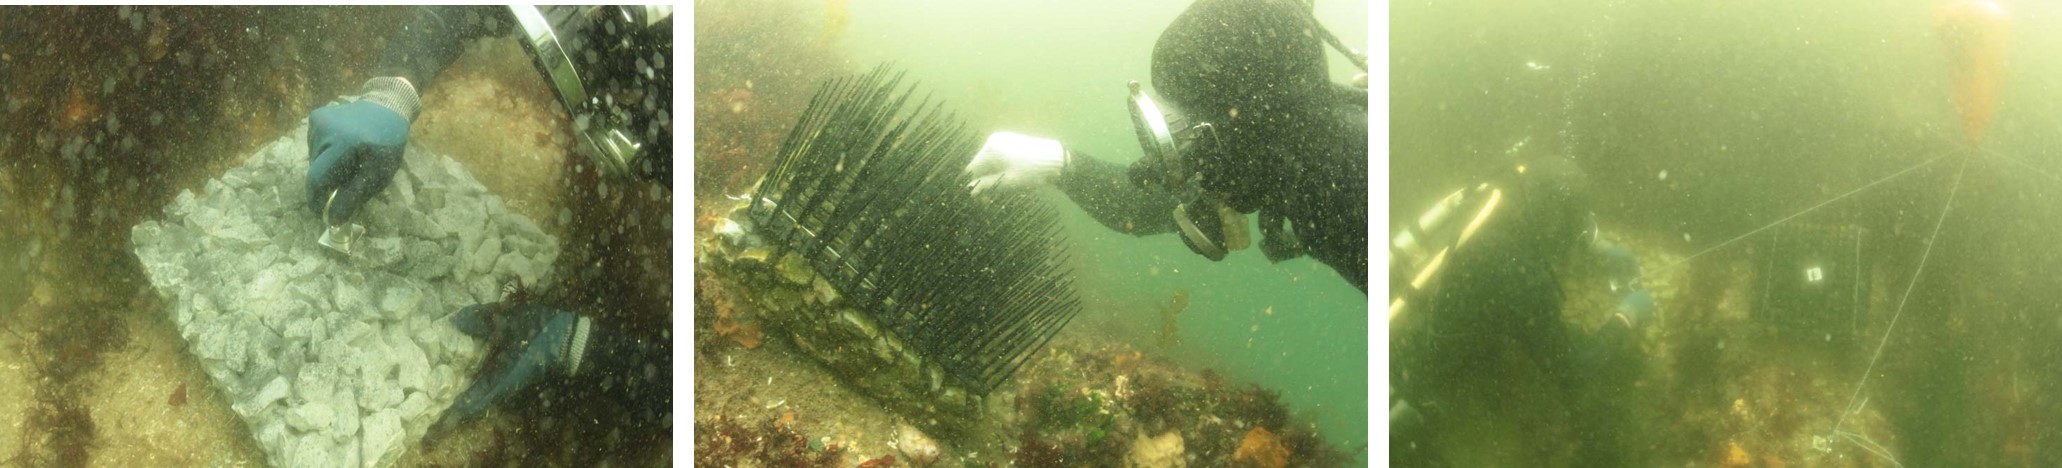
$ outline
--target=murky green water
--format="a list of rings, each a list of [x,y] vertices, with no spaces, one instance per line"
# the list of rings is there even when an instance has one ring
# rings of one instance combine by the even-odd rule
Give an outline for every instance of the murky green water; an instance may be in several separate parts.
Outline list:
[[[2062,46],[2054,4],[2004,1],[2003,67],[1989,72],[1997,81],[1994,112],[1980,145],[1971,143],[1954,99],[1958,69],[1942,22],[1951,2],[1524,2],[1397,3],[1391,11],[1391,201],[1397,219],[1419,212],[1435,198],[1523,160],[1565,155],[1591,179],[1594,212],[1608,235],[1631,246],[1644,261],[1660,304],[1658,321],[1642,337],[1646,362],[1619,398],[1633,416],[1603,433],[1523,433],[1515,419],[1573,408],[1577,397],[1529,399],[1509,421],[1466,424],[1443,435],[1449,451],[1515,454],[1486,463],[1540,463],[1516,454],[1542,454],[1549,463],[1565,463],[1560,447],[1627,439],[1619,460],[1634,466],[1749,462],[1758,466],[2046,466],[2062,461],[2055,396],[2062,374],[2053,364],[2062,332],[2053,236],[2062,221],[2051,208],[2062,182],[2056,107]],[[1846,329],[1800,332],[1796,321],[1766,315],[1803,299],[1782,296],[1786,270],[1762,266],[1801,259],[1771,242],[1815,228],[1860,229],[1860,244],[1830,257],[1864,262],[1868,295]],[[1881,456],[1839,437],[1827,451],[1813,447],[1812,437],[1829,435],[1837,424],[1882,446]],[[1571,302],[1560,313],[1572,324],[1604,307]],[[1553,385],[1519,380],[1515,392],[1551,393]],[[1601,283],[1570,280],[1570,295],[1593,294]],[[1484,374],[1524,372],[1515,366],[1485,366]],[[1863,408],[1843,424],[1839,416],[1850,401]]]

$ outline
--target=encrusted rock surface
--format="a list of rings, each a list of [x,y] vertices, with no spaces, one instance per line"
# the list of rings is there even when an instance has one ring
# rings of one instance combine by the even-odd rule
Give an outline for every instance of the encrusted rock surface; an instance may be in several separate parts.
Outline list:
[[[558,254],[558,241],[525,218],[508,210],[454,160],[411,146],[390,186],[359,211],[353,221],[368,228],[347,258],[316,244],[324,226],[306,206],[307,143],[305,126],[260,149],[243,164],[208,182],[203,193],[182,192],[159,219],[134,226],[130,243],[157,291],[170,302],[173,321],[219,390],[246,421],[272,464],[288,466],[382,466],[392,464],[450,404],[476,369],[485,345],[456,330],[446,318],[462,306],[497,300],[497,285],[512,276],[530,285],[542,284]]]
[[[717,279],[758,305],[756,317],[776,326],[771,330],[786,335],[801,349],[859,392],[873,398],[922,429],[950,434],[967,432],[979,420],[986,400],[944,376],[940,365],[920,355],[901,338],[883,329],[873,318],[855,309],[838,290],[813,271],[807,261],[791,251],[780,255],[755,233],[740,209],[723,220],[715,235],[703,245],[701,259]]]

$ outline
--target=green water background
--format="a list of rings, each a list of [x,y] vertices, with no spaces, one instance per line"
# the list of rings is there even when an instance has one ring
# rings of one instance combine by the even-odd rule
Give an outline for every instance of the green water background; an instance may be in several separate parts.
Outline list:
[[[1280,392],[1284,403],[1341,447],[1358,447],[1367,440],[1369,299],[1325,265],[1305,258],[1272,265],[1255,249],[1236,253],[1219,263],[1192,254],[1174,235],[1135,237],[1107,230],[1052,190],[1076,262],[1075,280],[1086,307],[1073,327],[1114,327],[1126,330],[1095,330],[1130,339],[1141,349],[1156,349],[1147,331],[1159,327],[1158,309],[1177,291],[1188,290],[1191,305],[1180,317],[1181,344],[1172,356],[1187,365],[1213,369],[1236,381],[1255,382]],[[861,1],[850,4],[851,23],[840,39],[860,68],[892,61],[953,107],[979,132],[1006,130],[1057,139],[1071,148],[1104,160],[1129,163],[1141,155],[1125,105],[1127,80],[1150,85],[1150,57],[1157,35],[1190,3],[1186,1],[1113,2],[1073,0],[1047,2]],[[1366,2],[1318,0],[1317,17],[1349,46],[1366,50],[1368,10]],[[1359,71],[1327,48],[1333,80],[1344,83]]]
[[[1391,8],[1391,212],[1416,213],[1431,201],[1521,157],[1570,156],[1590,175],[1596,197],[1594,209],[1606,225],[1685,255],[1709,248],[1938,156],[1950,159],[1795,220],[1801,223],[1857,223],[1887,234],[1889,242],[1871,247],[1896,294],[1916,285],[1865,391],[1889,422],[1880,434],[1906,466],[2056,466],[2062,459],[2056,424],[2062,375],[2054,364],[2062,325],[2054,234],[2062,231],[2055,207],[2062,184],[2062,105],[2062,4],[2001,1],[2011,13],[2006,62],[1992,124],[1981,150],[1966,147],[1950,96],[1949,63],[1932,21],[1941,1],[1571,1],[1466,0],[1451,2],[1399,2]],[[1732,436],[1693,427],[1679,413],[1655,415],[1654,431],[1635,435],[1657,453],[1642,455],[1656,465],[1719,461],[1710,450]],[[1836,412],[1882,334],[1870,334],[1844,357],[1855,364],[1834,375],[1790,376],[1834,382],[1842,389],[1835,401],[1799,401],[1781,411]],[[1920,278],[1908,284],[1950,192],[1958,193]],[[1739,384],[1740,375],[1665,382],[1684,393]],[[1664,395],[1667,407],[1701,409],[1731,402]],[[1567,443],[1504,436],[1477,438],[1487,445]],[[1662,321],[1687,308],[1711,305],[1662,302]],[[1661,362],[1682,376],[1701,373],[1684,362]],[[1895,311],[1873,310],[1877,332]],[[1698,343],[1692,336],[1666,336],[1674,346]],[[1968,164],[1958,191],[1951,185],[1961,164]],[[1736,338],[1744,330],[1705,330]]]

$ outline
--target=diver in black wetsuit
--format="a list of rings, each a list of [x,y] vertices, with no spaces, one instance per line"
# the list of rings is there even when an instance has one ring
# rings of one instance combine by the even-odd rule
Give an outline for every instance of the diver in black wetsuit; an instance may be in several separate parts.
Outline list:
[[[421,109],[420,92],[460,54],[466,40],[513,32],[523,42],[575,121],[585,152],[607,177],[647,179],[667,188],[670,179],[671,29],[670,7],[422,7],[397,29],[370,78],[355,97],[314,110],[310,116],[309,208],[333,228],[347,223],[358,207],[383,190],[400,167],[411,123]],[[660,429],[671,421],[671,358],[659,345],[640,340],[571,312],[504,296],[505,302],[468,306],[453,316],[458,329],[488,343],[489,353],[481,372],[428,432],[433,437],[547,381],[592,389],[627,410],[636,424]],[[323,244],[348,252],[348,235],[339,249],[325,234]]]
[[[1148,156],[1127,168],[1067,149],[1056,141],[1007,132],[994,133],[968,167],[977,190],[1024,187],[1051,182],[1096,220],[1113,230],[1138,235],[1178,232],[1192,250],[1215,260],[1250,243],[1245,215],[1257,213],[1262,231],[1261,248],[1271,260],[1279,261],[1307,254],[1333,268],[1364,293],[1367,287],[1367,90],[1328,82],[1320,31],[1309,4],[1293,1],[1239,0],[1198,0],[1174,20],[1157,41],[1152,57],[1152,83],[1183,120],[1173,134],[1139,129]],[[1133,108],[1137,122],[1164,118],[1147,101],[1146,109]]]
[[[1435,433],[1455,433],[1456,419],[1482,414],[1481,408],[1497,408],[1496,414],[1519,418],[1505,403],[1479,400],[1507,400],[1510,392],[1554,391],[1545,400],[1558,402],[1568,426],[1576,440],[1574,466],[1637,466],[1625,435],[1637,429],[1626,403],[1642,365],[1638,335],[1654,317],[1657,303],[1644,285],[1639,261],[1631,251],[1604,238],[1589,212],[1585,177],[1573,163],[1557,156],[1521,162],[1480,184],[1454,192],[1422,213],[1396,213],[1400,229],[1392,236],[1390,257],[1391,463],[1397,466],[1450,466],[1433,441]],[[1568,286],[1606,288],[1616,301],[1611,316],[1592,332],[1568,324],[1562,313]],[[1602,284],[1563,281],[1589,265]],[[1539,375],[1547,380],[1536,385],[1513,378],[1518,375]]]

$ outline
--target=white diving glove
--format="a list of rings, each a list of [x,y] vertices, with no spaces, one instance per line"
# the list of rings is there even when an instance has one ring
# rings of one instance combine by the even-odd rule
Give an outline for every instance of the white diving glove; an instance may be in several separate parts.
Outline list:
[[[1005,190],[1018,190],[1048,183],[1059,174],[1066,161],[1066,153],[1061,144],[1056,140],[1033,137],[1011,132],[997,132],[992,134],[964,171],[976,178],[968,184],[978,194],[990,188],[999,187]]]

